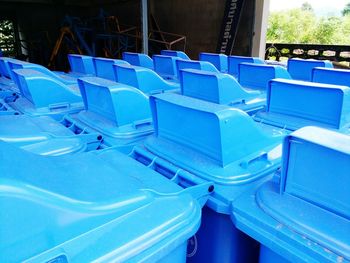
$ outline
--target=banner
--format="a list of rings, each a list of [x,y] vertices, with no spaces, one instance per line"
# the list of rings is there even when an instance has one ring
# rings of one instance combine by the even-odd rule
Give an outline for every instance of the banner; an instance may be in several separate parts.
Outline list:
[[[221,31],[217,48],[217,52],[225,54],[230,55],[233,47],[238,29],[239,23],[240,18],[244,1],[245,0],[226,0],[226,4]]]

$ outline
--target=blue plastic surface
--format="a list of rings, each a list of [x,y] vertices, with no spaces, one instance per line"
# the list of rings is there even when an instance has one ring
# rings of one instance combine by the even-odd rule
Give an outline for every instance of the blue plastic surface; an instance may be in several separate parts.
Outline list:
[[[209,62],[205,61],[186,60],[178,60],[177,59],[176,64],[178,75],[178,77],[181,78],[180,73],[181,70],[184,69],[194,69],[206,71],[215,72],[219,73],[219,72],[215,66]]]
[[[312,69],[312,80],[313,82],[324,83],[329,84],[346,86],[350,86],[350,71],[346,69],[335,69],[319,67],[317,67]]]
[[[167,56],[171,56],[181,58],[181,59],[190,60],[190,59],[187,54],[182,51],[166,50],[161,50],[161,55]]]
[[[176,60],[180,59],[179,58],[174,56],[155,55],[153,56],[154,66],[154,70],[162,77],[167,80],[177,80],[178,76],[177,71]]]
[[[10,103],[10,106],[22,113],[32,116],[48,115],[58,120],[60,120],[65,114],[78,112],[84,109],[83,103],[79,91],[75,92],[65,85],[58,81],[49,77],[45,74],[31,69],[18,69],[13,71],[17,85],[21,92],[22,96],[15,101]]]
[[[96,76],[102,78],[108,79],[114,81],[116,81],[116,78],[114,72],[113,65],[116,64],[120,64],[129,65],[129,63],[123,60],[117,59],[113,59],[96,57],[94,59],[93,57],[94,64],[96,71]]]
[[[9,61],[18,61],[16,60],[11,58],[5,57],[0,57],[0,75],[1,73],[0,82],[0,88],[2,88],[4,90],[18,91],[16,86],[12,79],[12,74],[11,69],[9,63]]]
[[[280,256],[291,262],[350,262],[350,219],[349,192],[347,187],[350,183],[349,171],[350,167],[350,137],[333,131],[315,127],[305,127],[293,133],[285,139],[283,147],[283,158],[281,174],[275,174],[275,178],[252,191],[248,191],[233,203],[233,212],[232,217],[237,227],[261,243],[264,256],[264,262],[270,262]]]
[[[70,75],[56,73],[51,71],[45,67],[40,65],[21,61],[17,60],[16,61],[11,60],[9,63],[10,68],[12,71],[16,69],[29,69],[37,71],[42,73],[53,79],[62,83],[66,85],[76,85],[77,83],[77,78],[69,76]]]
[[[2,214],[2,223],[0,227],[0,262],[78,262],[186,262],[186,242],[197,230],[200,224],[201,208],[198,199],[207,198],[209,188],[185,190],[126,156],[113,150],[76,154],[73,158],[64,156],[56,157],[41,156],[25,152],[0,141],[1,173],[1,208],[7,212]],[[192,192],[199,192],[193,197]]]
[[[9,115],[5,116],[0,116],[0,140],[3,141],[8,142],[29,151],[44,155],[61,155],[75,153],[88,150],[93,150],[98,148],[102,139],[101,135],[94,133],[88,134],[84,131],[80,130],[80,131],[68,128],[51,118],[46,116],[36,117],[32,117],[25,115],[12,116]]]
[[[333,68],[333,64],[329,61],[325,61],[310,59],[306,59],[292,58],[294,59],[289,59],[287,65],[288,71],[293,79],[298,80],[308,81],[312,81],[312,72],[313,68],[318,67]]]
[[[122,57],[124,58],[122,59],[128,62],[130,64],[134,66],[138,66],[148,68],[153,70],[154,69],[153,60],[148,55],[140,53],[125,52],[124,51]]]
[[[203,52],[199,54],[199,60],[201,61],[205,61],[209,62],[215,66],[219,71],[223,73],[227,73],[228,67],[228,60],[227,55],[224,54],[208,53]]]
[[[118,82],[131,86],[138,89],[146,94],[153,94],[162,93],[167,91],[176,92],[180,91],[180,84],[176,83],[165,80],[154,71],[147,68],[139,67],[135,66],[121,65],[114,65],[115,74]]]
[[[258,57],[254,57],[238,56],[228,56],[228,74],[232,75],[237,78],[238,77],[239,69],[239,64],[242,63],[264,64],[265,64],[264,60],[263,60]]]
[[[96,73],[94,64],[93,59],[93,57],[84,55],[74,54],[68,54],[68,59],[70,66],[71,70],[70,74],[76,77],[80,77],[86,75],[95,75]]]
[[[326,128],[337,129],[348,134],[350,125],[350,88],[345,86],[341,86],[317,83],[289,80],[276,79],[270,82],[267,95],[267,104],[266,111],[258,112],[255,117],[256,120],[272,125],[285,128],[289,130],[295,130],[305,126],[320,126]]]
[[[147,96],[137,89],[126,85],[95,77],[87,77],[79,79],[79,85],[85,106],[85,110],[76,115],[66,116],[64,121],[65,125],[74,124],[82,130],[90,130],[103,134],[103,145],[110,146],[123,147],[125,151],[130,151],[134,145],[138,143],[153,132],[153,128],[148,98]]]
[[[257,91],[247,91],[241,87],[241,85],[231,76],[227,74],[219,73],[190,69],[181,70],[181,90],[183,95],[219,104],[226,105],[243,110],[250,114],[253,114],[257,111],[263,109],[266,103],[266,96]]]
[[[281,144],[284,135],[281,131],[262,124],[255,123],[250,116],[240,110],[176,94],[166,93],[150,97],[155,129],[155,134],[146,139],[143,146],[136,146],[131,155],[135,159],[182,186],[186,187],[206,182],[214,182],[215,190],[206,204],[208,208],[203,215],[205,224],[201,227],[200,234],[193,240],[195,248],[190,261],[197,262],[232,262],[239,259],[248,262],[257,256],[257,251],[253,251],[254,242],[235,229],[229,218],[231,211],[231,202],[246,190],[268,179],[264,177],[280,166]],[[209,250],[208,241],[211,245]]]
[[[0,116],[3,115],[18,115],[21,113],[19,112],[14,109],[9,105],[8,104],[6,101],[0,98]]]
[[[270,79],[271,80],[276,78],[291,79],[291,77],[286,69],[280,66],[268,65],[248,63],[239,63],[239,69],[238,80],[241,85],[245,88],[255,90],[259,90],[263,92],[266,92]]]

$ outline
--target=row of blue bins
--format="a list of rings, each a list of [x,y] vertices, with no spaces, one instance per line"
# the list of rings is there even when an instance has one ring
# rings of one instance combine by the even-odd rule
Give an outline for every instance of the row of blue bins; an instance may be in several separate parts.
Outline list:
[[[163,50],[160,55],[148,56],[144,54],[125,52],[122,59],[95,58],[79,55],[69,55],[71,72],[53,72],[42,66],[9,58],[0,58],[0,116],[1,194],[0,262],[234,262],[350,262],[350,211],[348,186],[350,182],[350,71],[334,69],[329,61],[290,59],[285,67],[268,64],[259,58],[231,56],[201,52],[198,60],[192,60],[182,51]]]

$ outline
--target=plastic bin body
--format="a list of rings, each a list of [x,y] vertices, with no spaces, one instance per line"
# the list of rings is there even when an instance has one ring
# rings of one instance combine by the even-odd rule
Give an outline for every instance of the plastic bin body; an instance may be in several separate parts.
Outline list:
[[[179,58],[175,56],[153,55],[154,66],[154,70],[162,77],[166,80],[175,81],[177,81],[178,77],[176,65],[176,60],[180,59]]]
[[[161,93],[166,92],[180,92],[180,87],[179,83],[168,81],[164,79],[154,71],[150,69],[142,67],[125,65],[113,65],[116,77],[118,80],[118,82],[138,89],[144,93],[148,95]]]
[[[136,146],[130,155],[136,160],[182,186],[187,187],[206,182],[214,182],[215,190],[209,198],[203,213],[202,225],[197,236],[190,241],[188,251],[191,256],[188,260],[192,262],[202,262],[206,259],[212,262],[228,262],[243,261],[247,262],[253,258],[257,259],[258,253],[256,243],[235,229],[230,220],[231,202],[243,193],[268,179],[266,175],[280,166],[280,145],[284,135],[283,131],[260,124],[255,123],[250,116],[240,110],[179,95],[167,93],[150,97],[155,130],[154,134],[145,140],[143,146]]]
[[[96,70],[96,76],[102,78],[109,79],[107,80],[117,81],[114,73],[113,66],[115,64],[122,64],[129,65],[129,63],[123,60],[118,59],[114,59],[95,57],[97,58],[93,58],[94,65]]]
[[[289,59],[287,65],[288,71],[293,79],[297,80],[308,81],[312,81],[312,72],[313,68],[318,67],[333,68],[333,64],[329,61],[325,61],[310,59],[306,59],[292,58],[294,59]]]
[[[77,262],[185,262],[187,240],[196,233],[200,223],[201,213],[201,200],[206,200],[208,196],[208,185],[185,190],[154,172],[147,169],[130,158],[114,150],[76,154],[73,159],[63,156],[53,158],[29,153],[0,142],[1,170],[1,207],[7,211],[1,227],[0,258],[1,262]],[[14,156],[22,162],[19,170],[15,164]]]
[[[134,66],[138,66],[147,68],[152,70],[154,69],[153,60],[148,55],[140,53],[125,52],[124,51],[122,57],[124,58],[122,59],[128,62],[130,64]]]
[[[350,72],[347,70],[340,69],[336,69],[320,67],[317,67],[312,69],[312,82],[315,82],[328,84],[346,86],[350,86]]]
[[[61,120],[64,115],[71,113],[76,113],[80,111],[84,108],[81,96],[79,91],[75,91],[58,81],[53,79],[42,73],[31,69],[18,69],[13,71],[16,82],[22,96],[15,101],[8,104],[12,107],[12,108],[24,114],[31,116],[51,116],[57,120]]]
[[[253,57],[237,56],[228,56],[228,73],[236,78],[238,77],[239,69],[239,64],[242,63],[265,64],[265,62],[261,59],[257,57]]]
[[[201,54],[200,52],[199,59],[201,61],[206,61],[212,63],[219,71],[223,73],[227,73],[228,67],[228,59],[227,55],[223,54],[210,53],[206,53],[202,52]]]
[[[88,134],[84,131],[73,130],[74,127],[66,127],[48,116],[32,117],[25,115],[13,116],[7,115],[9,116],[1,116],[0,131],[0,138],[1,140],[15,145],[29,151],[44,155],[61,155],[74,153],[97,149],[101,142],[101,135],[94,133]]]
[[[246,111],[250,115],[254,114],[265,107],[266,101],[265,95],[257,91],[248,91],[241,87],[241,85],[231,76],[227,74],[210,72],[198,70],[187,69],[185,70],[181,70],[181,91],[183,95],[207,101],[219,104],[226,105]]]
[[[282,127],[288,130],[293,131],[306,126],[317,126],[331,129],[335,129],[345,133],[349,133],[350,121],[350,88],[345,86],[341,86],[318,83],[307,82],[291,80],[276,79],[270,81],[267,95],[267,105],[265,110],[257,113],[254,117],[256,121],[266,123],[278,127]]]
[[[187,54],[182,51],[166,50],[161,50],[161,55],[167,56],[171,56],[181,58],[181,59],[190,60],[190,59]]]
[[[321,128],[315,127],[305,127],[293,133],[285,138],[283,148],[283,156],[281,172],[276,174],[273,180],[264,183],[255,189],[244,194],[234,202],[233,207],[232,218],[237,227],[261,243],[260,262],[300,262],[350,262],[350,238],[348,234],[350,230],[349,210],[349,193],[346,186],[349,182],[348,172],[350,168],[350,140],[349,136]]]
[[[67,73],[73,77],[81,77],[89,75],[92,76],[96,74],[95,65],[94,67],[93,57],[84,55],[74,54],[68,54],[68,60],[70,65],[71,71],[70,73]]]
[[[11,58],[5,57],[0,57],[0,76],[1,74],[0,81],[0,88],[3,90],[9,90],[13,92],[17,92],[18,91],[16,86],[12,79],[11,69],[9,63],[9,61],[16,61],[16,60]]]
[[[18,115],[21,113],[19,112],[14,109],[9,105],[8,104],[5,100],[1,99],[0,100],[0,116],[3,115]]]
[[[252,90],[258,90],[265,93],[268,87],[269,81],[276,78],[291,79],[289,74],[286,69],[280,66],[266,65],[262,64],[244,63],[240,63],[239,68],[238,81],[244,88]]]
[[[103,136],[103,147],[118,147],[126,152],[130,152],[134,145],[139,143],[153,132],[153,128],[149,104],[148,97],[138,90],[126,85],[95,77],[88,77],[79,79],[79,84],[85,107],[85,110],[77,114],[67,115],[62,122],[65,126],[74,125],[88,133],[93,132],[97,132]]]

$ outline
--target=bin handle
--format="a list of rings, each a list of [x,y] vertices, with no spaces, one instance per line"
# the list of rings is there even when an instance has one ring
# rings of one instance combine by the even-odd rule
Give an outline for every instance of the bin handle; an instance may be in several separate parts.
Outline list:
[[[261,152],[260,154],[250,159],[242,161],[240,164],[241,167],[245,169],[248,169],[253,163],[257,161],[262,160],[267,163],[268,163],[268,167],[269,165],[270,167],[271,163],[268,158],[268,153],[266,152]]]
[[[70,103],[64,102],[63,103],[59,103],[49,104],[48,108],[51,110],[64,109],[68,108],[70,107]]]
[[[138,129],[144,126],[147,126],[152,125],[152,119],[143,119],[145,120],[141,120],[135,121],[134,120],[133,125],[135,129]]]

